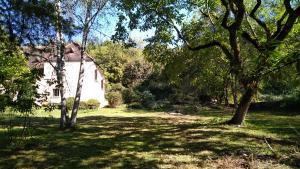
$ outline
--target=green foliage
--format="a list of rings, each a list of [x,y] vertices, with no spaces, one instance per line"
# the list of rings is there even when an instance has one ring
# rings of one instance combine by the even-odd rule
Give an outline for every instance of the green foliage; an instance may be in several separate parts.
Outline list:
[[[122,92],[124,89],[124,87],[119,83],[115,84],[111,83],[113,84],[108,84],[106,88],[106,92],[105,97],[108,101],[110,107],[113,108],[114,108],[122,103]]]
[[[72,110],[75,99],[74,97],[69,97],[68,99],[67,97],[66,104],[68,110]]]
[[[272,73],[267,77],[263,79],[261,84],[260,85],[261,90],[259,91],[263,94],[274,95],[276,96],[293,94],[298,87],[299,89],[300,83],[300,77],[297,71],[295,66],[290,66],[292,67],[287,67],[283,69],[279,72],[276,72]]]
[[[84,109],[82,110],[89,109],[95,109],[99,108],[100,104],[98,100],[94,99],[91,99],[85,102],[86,101],[80,101],[79,105],[80,109]],[[70,110],[74,107],[73,106],[75,99],[74,97],[69,97],[66,102],[68,110]]]
[[[50,39],[54,39],[56,34],[55,33],[55,29],[57,22],[57,18],[55,5],[55,1],[40,0],[36,1],[29,1],[9,0],[5,0],[0,2],[0,10],[1,16],[0,20],[1,26],[9,36],[11,41],[17,40],[19,43],[26,44],[36,45],[48,43]],[[64,33],[70,36],[74,35],[74,28],[72,19],[69,17],[61,17],[60,19],[62,24]]]
[[[113,92],[108,92],[106,95],[106,99],[108,100],[109,106],[109,107],[114,108],[115,108],[121,104],[122,102],[122,95],[120,91],[111,91]]]
[[[141,59],[139,60],[135,60],[131,62],[128,63],[125,67],[124,73],[123,75],[122,82],[123,86],[127,87],[128,88],[132,88],[137,86],[141,83],[146,79],[147,79],[150,74],[152,73],[151,66],[150,64],[145,61]]]
[[[127,108],[134,109],[144,109],[143,105],[139,102],[133,102],[128,104],[127,103]]]
[[[149,91],[144,91],[143,93],[142,91],[140,98],[141,96],[141,103],[143,107],[152,109],[155,103],[155,96]]]
[[[107,41],[101,44],[91,44],[89,47],[88,45],[89,53],[95,59],[96,63],[101,69],[105,77],[108,81],[110,83],[121,83],[124,72],[125,66],[129,61],[133,59],[140,58],[142,55],[141,50],[140,50],[133,48],[125,48],[122,44],[116,43],[114,43],[110,41]]]
[[[37,95],[35,90],[36,90],[35,82],[38,77],[35,70],[30,70],[27,65],[27,61],[21,50],[15,42],[10,40],[6,34],[0,28],[0,95],[2,100],[1,104],[2,109],[7,106],[12,106],[19,111],[30,111],[33,106],[34,99]]]
[[[87,102],[83,101],[80,101],[79,106],[80,109],[84,110],[89,109],[89,104],[88,106]]]
[[[157,100],[159,100],[167,98],[174,93],[174,90],[175,86],[169,83],[167,76],[162,72],[158,70],[156,70],[142,83],[137,88],[137,90],[141,92],[149,90],[147,91],[149,91],[154,95]]]
[[[139,102],[140,100],[140,92],[137,90],[135,90],[131,88],[127,88],[122,91],[122,95],[124,103],[128,104],[126,103]]]
[[[112,92],[119,91],[120,92],[124,90],[124,88],[121,83],[110,83],[112,84],[107,84],[106,89],[107,92]]]
[[[299,59],[299,34],[300,26],[296,21],[300,14],[293,13],[293,11],[286,13],[288,5],[283,3],[283,1],[263,1],[261,4],[256,1],[244,1],[240,3],[233,1],[204,1],[200,0],[184,1],[161,1],[158,3],[153,1],[137,0],[132,1],[121,1],[116,3],[116,6],[123,11],[116,29],[118,35],[125,35],[116,37],[122,39],[126,38],[126,33],[127,29],[139,29],[145,31],[155,29],[154,35],[148,39],[149,43],[146,47],[147,58],[151,62],[162,68],[163,73],[168,77],[167,82],[180,87],[185,86],[181,93],[194,93],[209,97],[221,101],[229,87],[231,80],[230,76],[236,78],[239,83],[241,88],[251,85],[250,82],[259,82],[264,76],[268,76],[270,72],[276,71],[286,66],[291,62],[297,62]],[[277,90],[284,86],[289,86],[283,81],[276,84]],[[292,8],[299,10],[300,7],[298,2],[291,2]],[[216,46],[208,42],[219,42]],[[249,16],[245,14],[252,11],[254,12]],[[275,32],[279,32],[281,37],[279,38]],[[155,92],[149,88],[152,93],[157,96]],[[272,89],[275,85],[267,87]],[[179,36],[174,36],[176,32]],[[255,5],[258,9],[254,10]]]
[[[100,104],[100,102],[96,99],[89,99],[86,103],[90,110],[91,109],[95,109],[99,108]]]
[[[7,95],[0,95],[0,104],[1,102],[0,107],[0,112],[4,112],[6,108],[7,105],[10,105],[11,100],[9,96]]]

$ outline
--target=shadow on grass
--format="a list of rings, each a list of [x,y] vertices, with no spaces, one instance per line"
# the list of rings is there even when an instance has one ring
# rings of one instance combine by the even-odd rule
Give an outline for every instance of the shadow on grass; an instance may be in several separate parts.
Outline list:
[[[217,158],[224,155],[237,155],[257,153],[272,158],[271,154],[265,146],[262,138],[245,132],[238,132],[230,130],[225,126],[216,126],[204,125],[200,122],[184,122],[180,117],[176,118],[144,117],[117,117],[95,116],[91,116],[78,119],[79,128],[74,131],[59,131],[57,128],[58,119],[52,118],[32,118],[32,124],[35,129],[32,134],[32,140],[27,144],[23,150],[5,151],[0,150],[0,168],[104,168],[108,167],[115,168],[179,168],[183,167],[188,168],[192,166],[201,168],[205,160],[209,158]],[[279,146],[286,146],[286,142],[271,142]],[[289,145],[293,145],[300,146],[297,142],[290,140]]]

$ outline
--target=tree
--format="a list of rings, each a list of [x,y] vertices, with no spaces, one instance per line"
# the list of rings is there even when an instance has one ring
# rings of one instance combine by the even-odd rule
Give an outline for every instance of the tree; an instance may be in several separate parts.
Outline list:
[[[65,96],[66,88],[65,66],[65,62],[64,53],[65,52],[64,47],[65,47],[64,42],[63,32],[62,21],[62,17],[61,15],[62,11],[61,6],[61,2],[60,0],[56,0],[56,11],[57,15],[56,28],[56,51],[57,63],[55,67],[55,69],[57,73],[57,85],[60,91],[61,103],[61,111],[60,124],[60,128],[62,129],[66,126],[67,122],[67,113],[68,115],[67,108],[67,101]]]
[[[230,65],[230,71],[237,79],[243,88],[243,93],[235,113],[231,120],[227,123],[241,125],[244,120],[252,99],[258,88],[258,85],[262,78],[270,73],[278,70],[299,60],[299,51],[295,50],[299,45],[299,33],[298,35],[299,24],[296,22],[300,15],[300,5],[298,1],[293,1],[287,0],[263,2],[261,0],[253,1],[234,0],[206,1],[197,0],[187,1],[162,1],[156,2],[141,0],[133,1],[119,1],[116,5],[119,9],[125,11],[129,19],[128,27],[131,29],[139,28],[143,30],[147,30],[155,28],[155,34],[150,43],[162,43],[175,44],[179,41],[174,36],[174,29],[180,41],[188,48],[193,51],[197,51],[209,48],[217,48],[223,52]],[[126,27],[124,17],[120,16],[120,21],[117,30],[127,30],[122,28]],[[194,35],[190,32],[186,31],[186,27],[194,29]],[[117,34],[125,35],[122,31]],[[189,16],[194,11],[193,17]]]
[[[27,111],[32,109],[33,103],[35,95],[34,87],[34,83],[36,79],[34,72],[31,72],[27,65],[27,61],[21,50],[17,45],[16,41],[10,41],[9,35],[8,35],[0,28],[0,103],[1,101],[0,107],[0,111],[4,111],[6,106],[10,106],[14,105],[16,109],[22,111]],[[23,107],[20,105],[24,105]]]
[[[115,43],[111,41],[105,41],[104,43],[98,44],[89,45],[88,49],[89,47],[88,53],[92,56],[93,56],[96,63],[100,68],[106,79],[109,83],[122,83],[125,71],[126,66],[131,62],[134,62],[135,60],[142,59],[142,50],[137,48],[131,48],[133,47],[128,48],[125,44],[117,43]]]
[[[82,35],[81,42],[81,54],[80,52],[81,58],[80,67],[75,98],[71,115],[71,118],[69,124],[70,127],[75,127],[77,118],[77,114],[79,109],[80,100],[82,87],[84,76],[84,66],[86,58],[86,50],[88,38],[92,27],[95,23],[95,21],[97,21],[99,15],[103,10],[109,1],[107,0],[81,0],[79,1],[75,0],[73,6],[74,4],[75,10],[74,8],[75,13],[73,13],[76,17],[78,20]]]
[[[52,40],[55,36],[56,21],[57,16],[54,2],[50,1],[41,0],[37,1],[32,1],[0,0],[0,11],[1,15],[0,19],[1,27],[1,36],[4,34],[8,36],[8,41],[11,46],[2,46],[4,47],[3,51],[10,51],[11,55],[7,53],[7,56],[3,56],[2,59],[14,60],[17,57],[14,57],[18,55],[21,62],[23,56],[18,52],[21,52],[19,46],[30,46],[33,48],[37,45],[43,45],[48,44],[51,38]],[[22,92],[18,89],[18,95],[27,94],[32,101],[33,93],[31,92],[35,82],[34,78],[36,74],[34,69],[25,76],[21,78],[16,78],[20,80],[14,81],[17,86],[18,83],[23,83],[22,88]],[[61,19],[61,25],[66,27],[70,23],[65,19]],[[19,69],[24,68],[23,64],[19,63]],[[18,76],[18,73],[11,71],[11,73],[15,73],[15,76]],[[31,104],[23,104],[23,108]],[[18,65],[9,65],[13,68]],[[17,96],[20,98],[27,98],[25,97]],[[12,83],[10,87],[14,86]],[[1,63],[6,63],[5,61]],[[7,93],[9,91],[6,89]],[[69,30],[66,32],[70,32]],[[24,87],[28,87],[27,89]]]
[[[10,41],[16,41],[20,45],[40,45],[47,44],[50,39],[54,39],[55,35],[56,11],[54,2],[46,1],[47,0],[30,1],[6,0],[0,0],[0,11],[1,15],[0,19],[0,23],[3,27],[3,30],[9,35]],[[63,25],[65,26],[69,23],[65,20],[63,20]]]
[[[122,82],[123,86],[129,88],[133,88],[137,86],[146,79],[147,79],[152,72],[152,69],[150,64],[144,60],[142,59],[138,59],[140,60],[135,60],[130,62],[126,64],[124,71],[123,77],[122,78]]]
[[[227,104],[229,86],[230,80],[229,75],[228,63],[221,51],[217,50],[212,51],[207,49],[195,52],[191,51],[187,48],[174,48],[166,47],[159,45],[148,45],[145,50],[146,55],[148,60],[154,64],[159,64],[159,67],[162,67],[163,71],[168,78],[169,83],[173,83],[185,94],[189,93],[193,93],[195,100],[198,98],[204,98],[198,101],[204,102],[208,102],[214,99],[218,100],[219,103],[222,103],[223,99]],[[216,58],[215,56],[221,56]]]
[[[129,61],[129,56],[125,53],[126,49],[121,45],[123,44],[114,43],[110,41],[105,41],[105,42],[101,44],[97,44],[92,47],[91,45],[89,48],[89,54],[94,57],[96,64],[99,66],[103,73],[106,79],[109,83],[121,83],[122,78],[123,76],[125,64]]]
[[[33,1],[19,1],[13,0],[11,1],[4,0],[0,1],[1,5],[1,13],[0,22],[3,26],[4,30],[9,36],[9,40],[12,42],[16,42],[17,46],[21,45],[28,46],[33,49],[38,45],[38,46],[42,45],[47,46],[52,39],[55,39],[55,33],[57,41],[55,53],[57,57],[57,63],[54,67],[55,70],[57,70],[57,86],[62,90],[60,91],[62,100],[61,105],[61,121],[60,123],[61,129],[66,122],[66,110],[64,94],[64,64],[64,60],[63,52],[64,54],[63,34],[67,34],[70,38],[74,32],[72,19],[61,15],[66,11],[62,11],[61,6],[60,0],[50,1],[43,0]]]

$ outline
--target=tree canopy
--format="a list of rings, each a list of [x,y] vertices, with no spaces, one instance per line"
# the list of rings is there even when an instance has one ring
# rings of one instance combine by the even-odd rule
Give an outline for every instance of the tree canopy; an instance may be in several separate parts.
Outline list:
[[[117,36],[121,38],[126,38],[126,31],[125,27],[132,29],[138,28],[144,30],[155,29],[155,35],[151,38],[149,46],[159,44],[164,44],[168,47],[171,45],[182,44],[190,50],[195,51],[211,48],[222,51],[229,64],[229,71],[235,76],[243,87],[244,93],[241,99],[235,115],[229,123],[240,124],[243,122],[251,102],[253,96],[256,92],[261,79],[270,73],[278,70],[299,60],[299,51],[297,50],[299,46],[299,26],[297,21],[300,15],[300,2],[287,0],[277,1],[243,1],[231,0],[209,1],[196,0],[188,1],[162,1],[156,2],[141,0],[133,1],[120,1],[116,6],[125,13],[129,21],[126,23],[126,17],[121,13],[119,17],[120,21],[117,28]]]

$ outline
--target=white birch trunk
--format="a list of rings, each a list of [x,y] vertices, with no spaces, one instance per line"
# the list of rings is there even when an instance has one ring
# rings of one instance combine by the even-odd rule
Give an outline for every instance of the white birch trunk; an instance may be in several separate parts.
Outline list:
[[[85,64],[86,58],[85,52],[87,43],[89,29],[90,25],[89,26],[91,15],[91,6],[87,5],[87,9],[86,14],[84,25],[83,34],[82,38],[81,49],[80,53],[81,57],[80,67],[79,76],[77,84],[77,86],[75,98],[72,111],[71,117],[69,125],[71,128],[75,127],[77,119],[77,115],[79,108],[81,95],[83,84],[85,68]]]
[[[56,41],[56,45],[57,51],[56,49],[57,61],[56,69],[57,73],[57,80],[61,98],[61,111],[60,124],[60,128],[64,128],[66,126],[67,122],[67,110],[65,92],[66,92],[65,88],[66,84],[65,69],[64,48],[63,37],[61,21],[60,19],[61,15],[61,4],[60,0],[58,0],[56,1],[57,11],[57,28]]]

